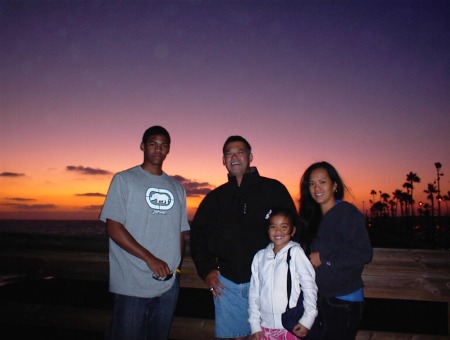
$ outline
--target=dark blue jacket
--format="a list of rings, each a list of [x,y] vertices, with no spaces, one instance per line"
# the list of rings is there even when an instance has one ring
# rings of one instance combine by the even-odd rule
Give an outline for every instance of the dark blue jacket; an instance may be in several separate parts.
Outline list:
[[[361,275],[365,264],[371,261],[373,253],[369,236],[366,228],[365,219],[361,212],[353,205],[347,202],[342,202],[337,204],[326,213],[323,217],[319,227],[318,233],[311,246],[311,252],[319,251],[322,265],[316,269],[316,282],[318,286],[319,293],[325,297],[334,297],[348,294],[364,286]]]

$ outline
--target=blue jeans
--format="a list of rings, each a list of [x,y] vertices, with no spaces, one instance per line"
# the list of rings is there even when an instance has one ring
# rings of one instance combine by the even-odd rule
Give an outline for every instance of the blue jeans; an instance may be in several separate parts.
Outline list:
[[[106,339],[113,340],[168,340],[173,317],[175,311],[178,298],[179,288],[179,278],[175,278],[174,284],[169,290],[159,297],[148,298],[144,298],[129,296],[118,294],[114,294],[114,306],[111,325],[106,334]]]
[[[334,339],[347,340],[351,340],[355,339],[362,317],[364,302],[355,302],[342,300],[332,297],[328,298],[324,297],[319,297],[318,304],[319,314],[322,318],[325,329],[325,339],[336,340]]]

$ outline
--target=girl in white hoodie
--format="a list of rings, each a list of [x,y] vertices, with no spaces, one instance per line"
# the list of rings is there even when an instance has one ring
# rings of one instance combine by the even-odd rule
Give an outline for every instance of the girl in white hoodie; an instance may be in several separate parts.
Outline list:
[[[259,251],[254,257],[251,268],[252,272],[249,294],[249,319],[252,335],[251,340],[290,340],[305,337],[312,326],[317,315],[316,303],[317,299],[317,286],[315,282],[315,270],[299,244],[291,240],[296,231],[294,224],[295,215],[290,209],[278,208],[269,212],[267,217],[269,221],[268,234],[271,242],[266,248]],[[303,291],[303,303],[305,311],[299,322],[292,331],[296,336],[284,329],[281,320],[281,315],[286,310],[287,302],[287,272],[288,268],[287,255],[289,248],[291,257],[290,266],[292,281],[292,288],[289,303],[290,308],[295,306],[301,291]]]

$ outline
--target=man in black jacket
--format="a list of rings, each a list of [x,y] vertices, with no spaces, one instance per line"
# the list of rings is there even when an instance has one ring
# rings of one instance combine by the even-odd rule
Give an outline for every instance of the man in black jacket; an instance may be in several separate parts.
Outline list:
[[[251,333],[248,321],[248,292],[251,273],[251,264],[253,257],[257,251],[265,247],[269,241],[267,234],[267,218],[272,208],[280,206],[296,210],[294,203],[286,187],[276,180],[260,176],[256,168],[249,166],[253,159],[250,145],[247,140],[240,136],[230,136],[223,145],[223,163],[228,171],[228,182],[220,186],[208,194],[201,203],[194,217],[191,227],[191,254],[197,269],[198,273],[210,290],[214,298],[215,308],[215,334],[217,338],[245,339]]]

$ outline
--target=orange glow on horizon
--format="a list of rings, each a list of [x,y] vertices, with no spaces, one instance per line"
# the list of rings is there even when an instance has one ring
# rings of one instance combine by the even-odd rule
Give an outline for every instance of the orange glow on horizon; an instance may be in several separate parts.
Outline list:
[[[103,204],[110,180],[103,180],[101,184],[96,181],[73,181],[64,186],[57,186],[51,190],[45,185],[40,187],[35,183],[32,187],[29,182],[26,187],[31,191],[29,191],[15,183],[16,180],[8,181],[4,179],[0,179],[0,183],[2,190],[0,193],[0,199],[2,202],[0,214],[0,219],[70,219],[93,220],[98,219]],[[366,213],[370,210],[371,202],[372,198],[369,194],[373,187],[360,188],[353,190],[350,185],[351,195],[346,195],[346,200],[354,204],[362,211],[364,207]],[[204,196],[187,197],[188,220],[192,220],[195,213]],[[287,187],[298,209],[299,194],[298,189],[298,184],[294,187]],[[420,201],[424,202],[428,201],[425,194],[421,190],[417,190],[414,196],[417,203]],[[42,192],[42,195],[31,195],[30,192]],[[381,191],[387,193],[392,196],[394,188],[390,191]],[[375,197],[375,201],[379,200],[379,192]],[[90,189],[90,185],[93,185],[94,189]],[[360,197],[365,197],[365,199],[360,199]]]
[[[300,177],[311,163],[326,161],[334,165],[352,192],[344,198],[368,213],[372,203],[380,200],[380,192],[391,195],[397,189],[405,192],[406,175],[412,171],[422,179],[414,187],[414,200],[430,203],[423,190],[436,181],[435,162],[442,162],[441,195],[448,195],[450,188],[450,147],[449,82],[447,69],[449,32],[441,28],[447,27],[450,2],[422,1],[419,6],[394,1],[325,3],[296,1],[261,1],[257,9],[240,1],[213,2],[208,6],[197,6],[196,2],[180,1],[170,3],[145,1],[119,2],[70,2],[70,6],[62,6],[56,1],[10,1],[1,8],[3,28],[0,32],[1,49],[0,140],[0,219],[97,219],[113,175],[141,163],[143,154],[139,147],[145,129],[153,125],[163,125],[171,135],[171,148],[163,168],[169,176],[179,176],[193,196],[218,186],[228,180],[222,161],[222,145],[230,135],[242,135],[252,144],[253,162],[262,176],[277,179],[286,186],[298,206]],[[189,220],[193,217],[202,197],[187,198]]]

